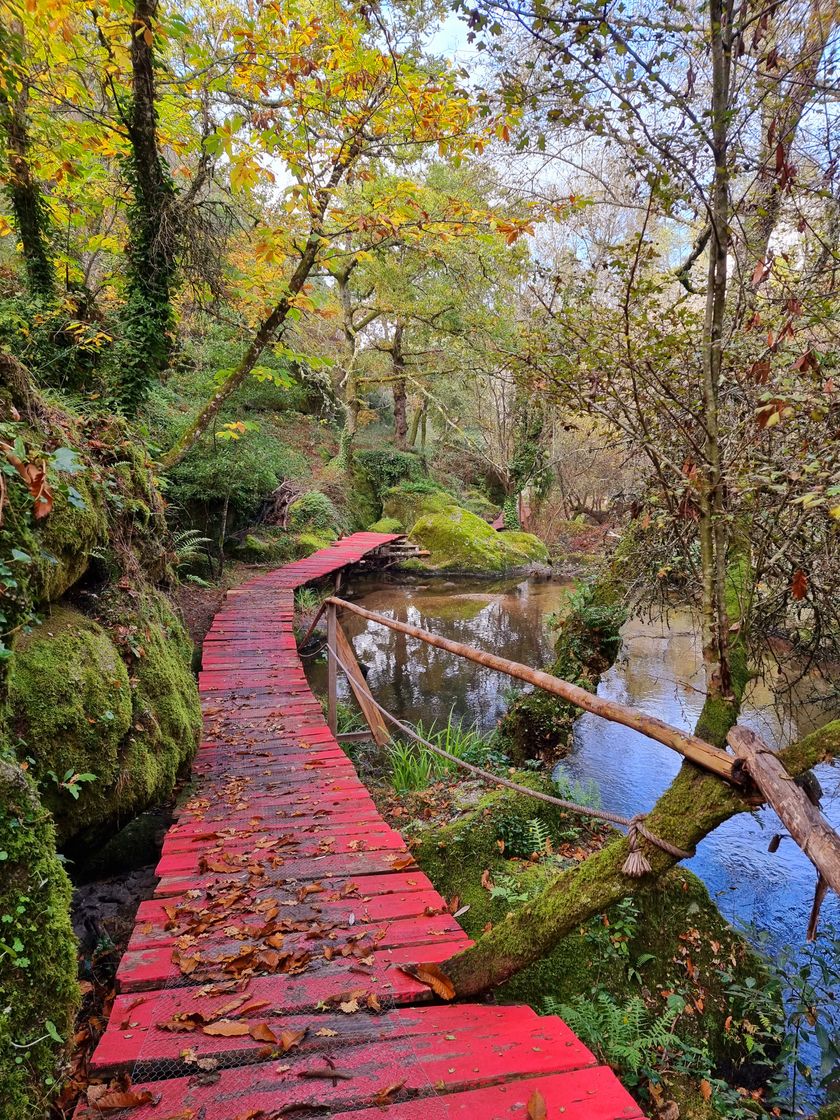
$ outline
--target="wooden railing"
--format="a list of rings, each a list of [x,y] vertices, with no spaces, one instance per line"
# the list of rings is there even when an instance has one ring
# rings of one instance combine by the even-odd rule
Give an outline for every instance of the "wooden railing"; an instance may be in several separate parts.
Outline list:
[[[735,725],[727,738],[733,754],[625,704],[600,697],[575,684],[523,664],[482,651],[366,609],[332,595],[323,602],[303,641],[311,635],[322,615],[326,612],[328,637],[328,723],[336,733],[336,693],[339,660],[376,743],[384,747],[391,739],[379,704],[373,699],[350,644],[338,622],[338,611],[345,611],[480,665],[537,687],[599,717],[628,727],[672,749],[688,761],[736,787],[738,794],[752,806],[765,802],[772,807],[787,830],[819,872],[812,927],[827,885],[840,895],[840,837],[820,811],[818,803],[785,770],[774,751],[748,729]]]

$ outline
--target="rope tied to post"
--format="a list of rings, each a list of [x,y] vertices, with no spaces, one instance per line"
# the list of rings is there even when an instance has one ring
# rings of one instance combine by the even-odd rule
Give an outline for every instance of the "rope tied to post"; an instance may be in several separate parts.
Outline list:
[[[683,850],[652,832],[643,824],[646,814],[638,814],[631,819],[602,809],[585,806],[538,791],[493,773],[457,757],[425,739],[411,727],[396,717],[375,700],[368,690],[366,700],[375,707],[386,720],[396,727],[405,735],[433,753],[445,758],[484,781],[502,786],[569,811],[628,828],[627,838],[630,850],[621,870],[630,877],[641,878],[652,870],[651,865],[640,846],[642,839],[664,851],[677,860],[692,858],[694,853]],[[328,641],[325,648],[348,677],[353,673]]]

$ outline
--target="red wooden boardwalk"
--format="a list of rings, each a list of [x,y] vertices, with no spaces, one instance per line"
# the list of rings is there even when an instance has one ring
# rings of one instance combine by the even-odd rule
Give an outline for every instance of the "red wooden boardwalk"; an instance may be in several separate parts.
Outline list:
[[[194,767],[195,787],[163,844],[156,897],[140,906],[131,942],[118,970],[118,993],[107,1028],[92,1058],[91,1073],[105,1081],[131,1074],[134,1108],[121,1111],[90,1104],[79,1107],[77,1120],[107,1115],[132,1120],[273,1120],[283,1116],[405,1120],[527,1118],[543,1098],[550,1120],[624,1120],[642,1116],[633,1099],[557,1017],[539,1017],[529,1007],[437,1003],[430,990],[400,970],[400,963],[443,960],[470,943],[429,881],[414,863],[401,835],[387,825],[324,721],[297,656],[292,628],[294,589],[351,565],[395,537],[361,532],[298,563],[259,576],[228,596],[205,641],[200,683],[206,733]]]

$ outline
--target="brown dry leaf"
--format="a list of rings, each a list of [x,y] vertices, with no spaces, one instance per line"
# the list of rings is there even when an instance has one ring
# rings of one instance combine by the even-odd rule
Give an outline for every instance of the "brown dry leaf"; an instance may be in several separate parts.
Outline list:
[[[703,1100],[708,1102],[712,1095],[712,1087],[708,1080],[702,1078],[699,1083],[699,1089]]]
[[[492,879],[489,869],[485,869],[481,876],[481,886],[488,891],[492,891],[494,885]]]
[[[385,1107],[392,1103],[392,1097],[404,1087],[407,1079],[405,1079],[397,1083],[392,1084],[377,1091],[373,1098],[373,1103],[380,1107]]]
[[[451,981],[440,968],[437,964],[432,962],[423,964],[403,966],[402,971],[431,988],[439,998],[449,1001],[455,997],[455,988]]]
[[[534,1090],[529,1099],[527,1105],[527,1114],[528,1120],[547,1120],[547,1110],[545,1100],[541,1093],[537,1090]]]
[[[359,1003],[357,999],[353,998],[339,1004],[339,1009],[346,1014],[351,1014],[357,1012],[359,1009]]]
[[[220,1020],[216,1022],[202,1026],[202,1033],[210,1036],[229,1037],[240,1037],[248,1035],[250,1032],[249,1024],[240,1021],[226,1020]]]
[[[306,1037],[306,1028],[299,1030],[282,1030],[276,1041],[284,1054],[298,1045]]]
[[[395,859],[392,863],[392,869],[398,871],[415,867],[415,862],[413,856],[406,856]]]
[[[277,1037],[267,1023],[258,1023],[251,1026],[249,1030],[250,1037],[256,1041],[267,1042],[272,1044],[277,1042]]]
[[[373,1012],[378,1014],[382,1012],[382,1007],[378,997],[375,993],[372,993],[367,996],[366,1003],[368,1009]]]
[[[153,1103],[158,1100],[152,1092],[144,1089],[140,1090],[129,1089],[125,1090],[107,1090],[102,1094],[95,1094],[92,1101],[91,1096],[91,1090],[102,1088],[101,1086],[91,1086],[88,1090],[88,1103],[100,1111],[115,1111],[123,1109],[132,1109],[147,1104]]]
[[[338,1035],[338,1032],[330,1028],[324,1027],[315,1032],[316,1036],[323,1037],[334,1037]]]

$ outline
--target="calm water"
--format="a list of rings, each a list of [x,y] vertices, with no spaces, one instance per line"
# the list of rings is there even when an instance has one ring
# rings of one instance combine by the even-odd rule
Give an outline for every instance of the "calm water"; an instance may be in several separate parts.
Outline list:
[[[563,604],[567,586],[549,581],[526,579],[492,583],[482,581],[358,582],[351,597],[367,608],[485,650],[537,667],[550,661],[553,642],[547,618]],[[767,852],[768,842],[781,825],[769,810],[733,817],[702,842],[689,866],[703,879],[725,916],[737,926],[750,925],[767,932],[772,947],[803,943],[816,876],[808,860],[791,840],[785,838],[775,855]],[[368,682],[375,697],[397,716],[415,722],[445,721],[451,709],[457,719],[490,730],[508,706],[510,681],[503,676],[348,614],[343,622],[358,655],[369,669]],[[696,626],[689,610],[674,610],[667,619],[633,620],[624,627],[622,654],[600,683],[598,694],[635,706],[685,730],[693,728],[703,702],[703,675]],[[604,807],[628,816],[652,807],[680,767],[677,754],[629,729],[584,713],[575,726],[573,750],[561,765],[576,778],[597,782]],[[774,691],[771,672],[768,683],[753,683],[743,706],[741,721],[777,747],[810,732],[837,715],[816,699],[817,677],[808,677],[792,691]],[[824,791],[823,810],[835,826],[840,828],[840,767],[820,766],[816,772]],[[822,910],[823,918],[840,926],[840,900],[830,891]],[[313,684],[324,690],[326,671],[323,665],[312,667]]]

